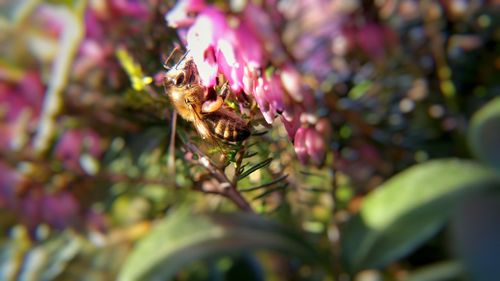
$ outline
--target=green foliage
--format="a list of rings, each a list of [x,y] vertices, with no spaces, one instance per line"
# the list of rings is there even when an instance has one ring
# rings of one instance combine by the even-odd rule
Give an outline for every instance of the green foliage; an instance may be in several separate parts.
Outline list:
[[[198,260],[213,258],[221,255],[266,249],[278,251],[285,255],[290,255],[298,257],[310,262],[318,262],[319,258],[314,249],[297,233],[280,224],[252,214],[240,213],[204,215],[194,215],[185,210],[180,210],[172,213],[167,219],[161,221],[152,229],[150,233],[139,242],[123,266],[119,276],[120,280],[169,280],[182,268],[188,264]]]
[[[263,161],[253,165],[247,169],[243,170],[242,171],[237,179],[240,180],[248,176],[257,170],[258,170],[269,165],[273,159],[272,158],[268,158]]]
[[[406,279],[406,281],[431,281],[456,280],[463,272],[463,267],[459,262],[455,261],[448,261],[424,267],[411,273]]]
[[[114,279],[119,266],[128,252],[128,246],[124,243],[116,243],[112,246],[97,246],[85,237],[73,231],[68,230],[60,233],[50,233],[48,226],[40,226],[38,230],[39,237],[38,241],[34,241],[29,237],[25,228],[19,226],[12,229],[11,236],[0,244],[0,279],[8,281],[13,280],[73,280],[77,277],[85,276],[89,280],[105,281]]]
[[[467,134],[470,149],[478,159],[500,170],[500,96],[490,101],[477,112],[474,115],[470,123],[470,127]]]
[[[143,73],[141,66],[135,62],[132,56],[128,53],[126,49],[122,48],[118,48],[116,51],[116,55],[122,66],[127,73],[132,84],[132,88],[137,91],[141,91],[145,89],[145,87],[153,82],[152,77],[146,76]]]
[[[489,188],[500,186],[500,178],[495,172],[484,166],[473,162],[455,159],[446,159],[430,161],[410,168],[393,177],[365,198],[359,214],[345,225],[343,231],[343,241],[344,257],[351,270],[357,271],[363,269],[383,266],[407,254],[425,241],[439,230],[450,217],[459,203],[466,197]]]
[[[182,41],[165,22],[165,16],[173,11],[195,20],[198,11],[173,10],[174,1],[23,0],[0,3],[0,230],[0,280],[193,280],[366,280],[365,273],[389,281],[407,276],[410,281],[456,280],[468,275],[475,281],[498,281],[499,238],[500,100],[498,96],[498,19],[484,1],[455,9],[456,1],[398,1],[393,5],[372,5],[374,1],[347,1],[341,5],[323,5],[322,1],[307,1],[307,9],[297,8],[302,1],[286,1],[287,10],[264,1],[205,1],[208,8],[221,10],[230,26],[244,32],[262,31],[262,55],[249,43],[250,57],[263,55],[264,65],[258,67],[226,61],[251,76],[243,92],[222,92],[228,78],[219,73],[215,93],[226,97],[223,103],[250,124],[252,135],[238,144],[208,142],[200,137],[190,122],[176,116],[161,82],[166,70],[160,66],[165,56]],[[296,158],[301,149],[312,155],[324,149],[326,162],[321,168],[303,165]],[[322,135],[293,144],[296,126]],[[267,106],[277,110],[272,125],[262,117]],[[247,91],[246,87],[262,87],[261,99]],[[232,53],[214,46],[216,60]],[[167,64],[177,66],[184,50]],[[225,44],[251,37],[230,37]],[[203,57],[212,64],[211,50]],[[233,55],[248,48],[242,44]],[[478,161],[464,160],[472,154]],[[263,78],[275,80],[268,85]]]

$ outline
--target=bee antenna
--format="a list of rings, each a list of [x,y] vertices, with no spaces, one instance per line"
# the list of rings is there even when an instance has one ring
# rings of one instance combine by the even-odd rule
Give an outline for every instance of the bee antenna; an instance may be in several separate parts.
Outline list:
[[[177,68],[184,59],[185,59],[189,52],[189,50],[187,50],[175,66],[175,69],[177,69]]]
[[[163,63],[163,67],[167,70],[169,70],[172,68],[167,65],[167,64],[171,59],[176,52],[180,49],[179,46],[175,46],[174,48],[169,55],[164,61]]]

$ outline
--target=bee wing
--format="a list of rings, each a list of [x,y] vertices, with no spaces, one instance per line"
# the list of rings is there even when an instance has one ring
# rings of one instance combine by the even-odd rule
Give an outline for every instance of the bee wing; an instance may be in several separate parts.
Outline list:
[[[213,136],[213,134],[207,124],[205,120],[201,117],[199,112],[195,110],[194,111],[194,106],[191,105],[192,111],[193,109],[194,117],[195,119],[193,123],[196,129],[203,139],[210,141],[211,143],[215,143],[218,147],[220,151],[224,151],[222,144],[220,143],[218,139]]]
[[[192,123],[193,123],[196,129],[203,139],[211,139],[211,134],[209,128],[206,123],[200,115],[200,113],[196,111],[196,110],[193,105],[189,105],[191,108],[193,115],[194,119]]]

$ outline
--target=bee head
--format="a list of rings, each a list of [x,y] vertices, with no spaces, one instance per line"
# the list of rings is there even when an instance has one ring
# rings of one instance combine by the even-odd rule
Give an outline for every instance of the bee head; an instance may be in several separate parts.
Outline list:
[[[198,73],[195,65],[192,59],[190,58],[184,60],[179,63],[173,68],[168,71],[166,75],[166,82],[168,86],[172,86],[181,88],[182,87],[188,87],[194,84],[199,83],[198,78]]]
[[[185,70],[178,70],[174,71],[172,70],[168,72],[166,77],[167,81],[167,85],[171,85],[177,87],[182,87],[186,85],[186,80],[187,74]]]

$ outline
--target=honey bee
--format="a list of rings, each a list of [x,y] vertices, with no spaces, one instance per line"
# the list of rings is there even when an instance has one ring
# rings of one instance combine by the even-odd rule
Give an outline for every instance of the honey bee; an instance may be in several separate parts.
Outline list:
[[[204,87],[201,83],[197,68],[192,58],[186,58],[166,73],[165,86],[166,91],[173,105],[182,118],[192,123],[202,138],[209,141],[239,142],[244,140],[250,136],[250,130],[248,125],[242,118],[225,106],[222,97],[216,94],[214,90]],[[215,97],[210,98],[211,95]]]

